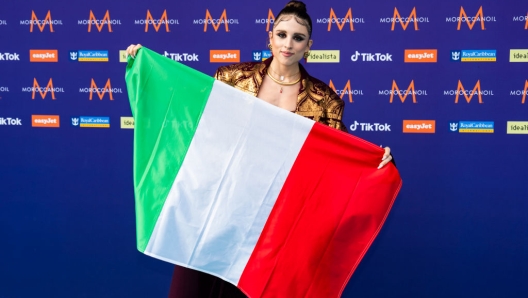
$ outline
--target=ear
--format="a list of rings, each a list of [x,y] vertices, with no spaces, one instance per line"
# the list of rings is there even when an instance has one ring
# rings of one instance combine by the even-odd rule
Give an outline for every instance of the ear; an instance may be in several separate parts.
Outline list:
[[[313,42],[313,41],[311,38],[308,42],[308,50],[310,50],[312,46]]]
[[[272,35],[272,31],[267,32],[269,33],[268,36],[269,36],[269,40],[271,41],[273,33]]]

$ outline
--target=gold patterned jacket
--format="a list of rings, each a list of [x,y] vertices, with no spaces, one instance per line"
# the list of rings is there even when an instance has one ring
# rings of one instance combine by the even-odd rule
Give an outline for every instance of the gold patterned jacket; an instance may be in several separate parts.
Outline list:
[[[302,116],[309,118],[315,121],[346,132],[347,130],[345,126],[342,122],[342,116],[344,108],[344,102],[331,88],[321,81],[309,75],[306,71],[303,66],[299,64],[301,76],[301,84],[298,95],[295,113]],[[215,78],[247,93],[257,96],[264,77],[273,57],[261,62],[248,62],[219,67],[215,74]]]

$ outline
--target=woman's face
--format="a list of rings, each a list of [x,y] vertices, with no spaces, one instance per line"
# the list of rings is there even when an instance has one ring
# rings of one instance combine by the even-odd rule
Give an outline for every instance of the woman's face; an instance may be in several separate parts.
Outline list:
[[[297,63],[302,59],[305,52],[308,52],[313,41],[309,37],[308,30],[306,26],[298,23],[296,19],[293,15],[285,15],[280,18],[279,22],[275,22],[272,32],[269,32],[269,36],[272,47],[272,53],[274,57],[280,63],[287,66]]]

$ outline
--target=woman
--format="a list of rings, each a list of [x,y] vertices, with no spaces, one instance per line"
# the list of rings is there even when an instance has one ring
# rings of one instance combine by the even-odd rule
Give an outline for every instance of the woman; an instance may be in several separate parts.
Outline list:
[[[251,94],[271,104],[340,130],[346,131],[346,126],[341,122],[344,106],[344,102],[334,91],[321,81],[309,75],[299,62],[302,58],[307,58],[313,42],[311,38],[312,26],[311,18],[307,13],[305,4],[299,1],[291,1],[279,12],[274,23],[273,30],[269,32],[269,46],[272,53],[272,57],[263,62],[249,62],[220,67],[215,74],[215,78],[243,91]],[[213,276],[207,274],[182,267],[176,266],[174,272],[169,297],[227,297],[232,298],[247,297],[233,285]],[[393,159],[387,146],[378,169],[382,167]],[[130,45],[127,50],[128,54],[134,57],[141,45]]]

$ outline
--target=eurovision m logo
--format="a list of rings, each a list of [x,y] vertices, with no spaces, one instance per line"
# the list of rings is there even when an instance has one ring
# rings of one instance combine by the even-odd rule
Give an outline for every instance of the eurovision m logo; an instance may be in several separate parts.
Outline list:
[[[51,12],[48,10],[47,14],[44,20],[40,21],[37,17],[34,11],[32,9],[32,14],[30,22],[30,32],[33,32],[33,25],[36,24],[41,32],[44,30],[46,25],[49,25],[50,32],[54,32],[53,27],[53,22],[51,16]]]
[[[145,21],[145,32],[148,32],[149,24],[152,24],[157,33],[163,23],[165,26],[166,32],[170,32],[169,25],[169,21],[168,19],[166,10],[164,10],[162,15],[160,19],[153,19],[153,17],[149,10],[147,10],[147,15]]]
[[[457,30],[460,30],[461,26],[461,24],[464,20],[466,22],[470,30],[472,30],[474,26],[477,21],[480,21],[481,26],[481,30],[485,30],[485,26],[484,21],[485,19],[482,6],[481,5],[475,17],[468,17],[463,7],[460,8],[460,14],[459,14]],[[473,19],[472,23],[469,19]]]
[[[106,23],[108,30],[108,32],[112,32],[110,14],[109,15],[109,10],[107,10],[102,20],[97,20],[95,16],[92,11],[91,9],[90,12],[88,23],[88,32],[91,32],[91,27],[93,23],[97,28],[100,33]]]
[[[353,103],[352,95],[353,93],[351,89],[350,81],[349,79],[343,88],[344,89],[337,90],[334,85],[332,81],[331,79],[328,86],[332,89],[339,95],[342,100],[344,96],[344,95],[348,95],[350,104],[351,103]]]
[[[332,30],[331,29],[332,23],[336,22],[335,23],[340,31],[342,31],[346,23],[349,23],[350,27],[350,31],[355,31],[353,24],[352,10],[349,8],[344,18],[338,18],[333,9],[334,8],[330,8],[330,14],[328,22],[328,31]]]
[[[394,10],[394,14],[393,14],[391,31],[394,31],[396,22],[399,22],[403,29],[404,30],[406,30],[410,22],[414,22],[414,30],[419,30],[418,27],[418,20],[416,12],[416,8],[414,6],[408,18],[402,18],[397,8],[395,6]]]

